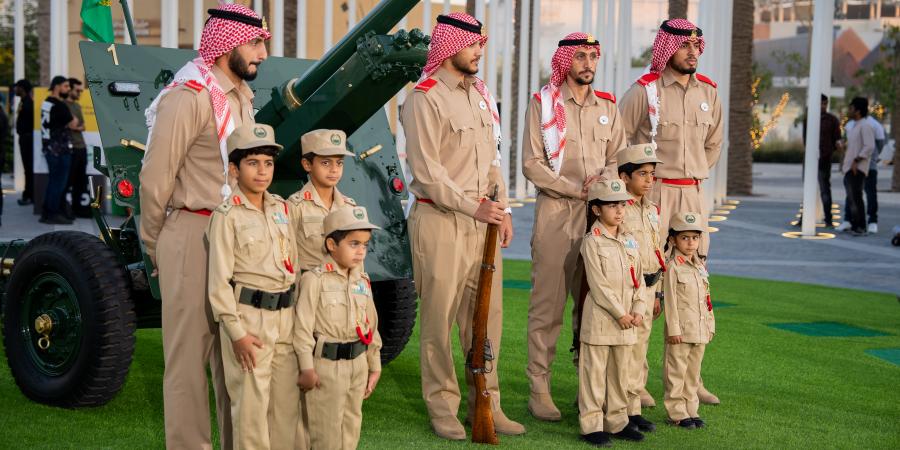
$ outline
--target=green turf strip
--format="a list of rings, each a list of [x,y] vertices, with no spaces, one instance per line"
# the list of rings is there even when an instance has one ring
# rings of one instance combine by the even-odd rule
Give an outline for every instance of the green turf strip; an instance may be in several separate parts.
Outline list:
[[[654,322],[648,356],[650,372],[647,388],[659,405],[642,413],[659,427],[641,443],[615,442],[617,449],[700,448],[818,449],[823,448],[899,449],[900,437],[897,426],[900,409],[900,368],[865,354],[868,349],[900,348],[900,335],[846,339],[827,339],[784,332],[764,324],[791,322],[844,322],[851,316],[853,325],[890,333],[900,329],[900,312],[894,295],[798,284],[712,275],[714,293],[740,306],[716,317],[717,334],[706,349],[702,367],[704,384],[723,401],[718,407],[700,406],[700,414],[708,424],[706,429],[689,431],[666,426],[661,375],[663,316]],[[163,365],[160,330],[139,330],[133,364],[123,391],[110,404],[95,408],[68,410],[31,403],[19,391],[5,365],[4,352],[0,352],[0,449],[26,447],[89,449],[100,448],[159,449],[164,447],[162,388]],[[526,376],[528,290],[510,289],[504,291],[504,328],[498,369],[505,414],[527,426],[527,435],[514,437],[500,436],[502,449],[589,449],[579,438],[577,410],[573,404],[577,390],[577,375],[568,349],[572,340],[569,301],[553,367],[552,394],[564,417],[557,423],[537,422],[527,411],[529,385]],[[364,402],[360,449],[413,449],[478,448],[466,442],[447,442],[432,435],[420,392],[418,327],[408,346],[396,360],[384,367],[380,383],[371,397]],[[526,261],[504,261],[504,275],[507,280],[529,280],[531,267]],[[463,378],[463,360],[453,331],[457,377]],[[458,416],[463,421],[467,412],[465,386]]]
[[[723,308],[727,308],[736,306],[736,304],[732,303],[717,301],[712,301],[712,302],[714,309]]]
[[[897,366],[900,366],[900,348],[886,348],[884,349],[871,349],[864,351],[868,354],[884,360],[888,362]]]
[[[532,286],[530,281],[506,279],[503,283],[503,287],[506,289],[514,289],[531,290]]]
[[[805,335],[809,336],[824,337],[865,337],[888,336],[888,334],[880,331],[862,328],[836,322],[810,322],[804,323],[798,322],[796,323],[773,323],[768,325],[772,327]]]

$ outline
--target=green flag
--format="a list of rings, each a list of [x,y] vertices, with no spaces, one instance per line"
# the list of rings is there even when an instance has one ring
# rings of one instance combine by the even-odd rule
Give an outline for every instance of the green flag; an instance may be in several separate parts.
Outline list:
[[[82,33],[89,39],[96,42],[114,43],[114,34],[111,13],[111,0],[83,0],[80,14],[83,22],[82,29]]]

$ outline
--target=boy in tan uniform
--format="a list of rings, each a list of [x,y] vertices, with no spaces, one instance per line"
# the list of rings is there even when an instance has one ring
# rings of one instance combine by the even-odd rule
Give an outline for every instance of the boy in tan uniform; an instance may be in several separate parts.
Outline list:
[[[583,240],[581,252],[583,258],[590,291],[582,309],[578,375],[579,379],[578,406],[582,439],[596,446],[609,445],[611,435],[621,439],[640,441],[645,436],[629,424],[627,408],[628,370],[632,353],[631,348],[636,342],[635,326],[639,326],[647,315],[646,306],[640,294],[643,285],[641,260],[637,240],[622,226],[626,201],[631,198],[621,180],[595,182],[589,190],[589,208],[596,219],[591,230]]]
[[[341,194],[336,187],[342,177],[344,156],[355,156],[346,149],[346,134],[340,130],[329,130],[321,129],[308,132],[301,137],[302,158],[301,163],[309,178],[306,184],[298,191],[288,198],[291,214],[291,218],[295,225],[299,270],[306,271],[318,266],[325,255],[324,244],[323,222],[328,213],[348,205],[357,205],[352,199]]]
[[[666,340],[664,373],[665,395],[664,403],[671,423],[684,428],[699,428],[706,425],[698,415],[701,364],[706,344],[711,341],[715,333],[715,322],[709,290],[708,273],[697,255],[701,235],[705,228],[705,221],[699,213],[689,212],[673,216],[670,221],[667,248],[670,248],[669,269],[664,281],[665,329]]]
[[[296,259],[287,203],[279,197],[266,191],[271,182],[274,169],[274,158],[282,147],[275,143],[273,130],[269,125],[249,124],[237,128],[228,138],[230,174],[238,183],[230,198],[212,212],[207,233],[209,244],[208,288],[211,310],[226,343],[222,348],[226,384],[231,400],[231,411],[234,428],[234,448],[242,449],[293,448],[299,412],[299,393],[294,384],[297,371],[297,359],[292,347],[295,270],[293,264]]]
[[[655,153],[655,144],[640,144],[630,146],[617,154],[619,176],[626,185],[628,193],[634,198],[627,200],[623,227],[632,234],[638,243],[644,280],[646,288],[641,291],[642,298],[645,304],[652,307],[653,318],[648,317],[636,328],[637,342],[632,348],[632,363],[629,369],[628,409],[629,421],[641,431],[648,432],[655,430],[655,426],[641,416],[641,405],[648,402],[650,407],[656,404],[645,388],[648,374],[647,352],[652,322],[660,313],[660,306],[656,293],[664,269],[662,253],[659,243],[659,218],[658,207],[647,196],[652,188],[656,165],[660,162]]]
[[[527,112],[522,157],[523,174],[538,188],[531,245],[532,251],[532,288],[528,317],[528,362],[526,371],[530,381],[531,393],[527,409],[539,420],[558,421],[562,417],[550,394],[550,376],[568,294],[577,296],[582,270],[578,255],[585,229],[585,204],[589,185],[602,177],[615,179],[615,155],[625,144],[625,132],[612,95],[590,89],[600,52],[599,43],[586,33],[571,33],[561,40],[552,59],[552,74],[550,82],[531,98]]]
[[[314,449],[356,449],[361,427],[363,400],[371,395],[377,384],[381,373],[380,357],[381,339],[377,330],[378,320],[368,275],[361,271],[372,231],[380,228],[368,222],[366,208],[349,206],[331,212],[325,219],[324,226],[328,254],[321,265],[303,274],[301,278],[298,304],[296,308],[295,347],[300,360],[301,371],[298,383],[306,395],[309,418],[310,447]]]

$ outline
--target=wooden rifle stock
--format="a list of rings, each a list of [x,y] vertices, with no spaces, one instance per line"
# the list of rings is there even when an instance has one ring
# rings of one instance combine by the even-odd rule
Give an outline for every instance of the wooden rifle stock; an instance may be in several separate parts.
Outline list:
[[[574,353],[574,361],[577,365],[579,356],[581,323],[581,318],[586,298],[589,292],[589,287],[586,272],[586,268],[582,257],[579,253],[578,262],[582,269],[582,271],[578,296],[575,300],[573,318],[573,340],[572,347],[570,351]],[[589,203],[586,207],[586,223],[585,236],[590,232],[594,219]]]
[[[484,250],[477,290],[475,309],[472,322],[473,326],[472,343],[468,356],[468,369],[471,373],[473,378],[476,392],[475,399],[475,413],[472,419],[472,442],[499,445],[492,414],[492,400],[486,386],[486,379],[485,374],[489,372],[485,361],[493,359],[490,341],[487,336],[487,328],[490,306],[492,283],[495,268],[494,264],[498,235],[498,225],[488,224],[484,246]],[[495,202],[499,188],[495,186],[491,200]]]

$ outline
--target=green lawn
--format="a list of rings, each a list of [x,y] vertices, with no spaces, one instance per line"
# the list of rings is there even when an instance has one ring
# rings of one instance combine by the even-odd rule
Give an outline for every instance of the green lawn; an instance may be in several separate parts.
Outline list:
[[[634,447],[871,448],[900,449],[900,367],[865,353],[869,349],[900,348],[900,303],[891,295],[798,284],[713,276],[713,301],[734,305],[717,309],[717,337],[707,349],[703,372],[706,385],[722,399],[722,406],[700,408],[708,428],[690,431],[664,426],[665,411],[661,406],[644,413],[661,427],[641,444],[616,442],[616,446]],[[162,353],[159,330],[139,330],[135,357],[126,386],[113,402],[97,409],[65,410],[31,403],[20,394],[4,364],[0,372],[0,448],[22,448],[39,444],[48,448],[161,448],[164,444],[161,391]],[[554,376],[554,397],[564,416],[562,423],[542,423],[531,418],[526,409],[529,388],[525,375],[528,290],[505,289],[505,330],[500,368],[504,409],[509,417],[523,422],[529,433],[520,437],[501,437],[502,446],[518,448],[589,448],[578,440],[577,414],[573,403],[577,387],[570,353],[571,331],[563,331]],[[365,404],[361,448],[442,448],[469,445],[444,441],[431,434],[419,386],[417,339],[415,335],[402,355],[386,368],[377,391]],[[836,322],[886,333],[876,337],[812,337],[766,325],[787,322]],[[656,321],[650,350],[651,374],[649,389],[661,404],[661,322]],[[506,261],[507,280],[529,280],[528,262]],[[457,374],[463,374],[460,356]]]

